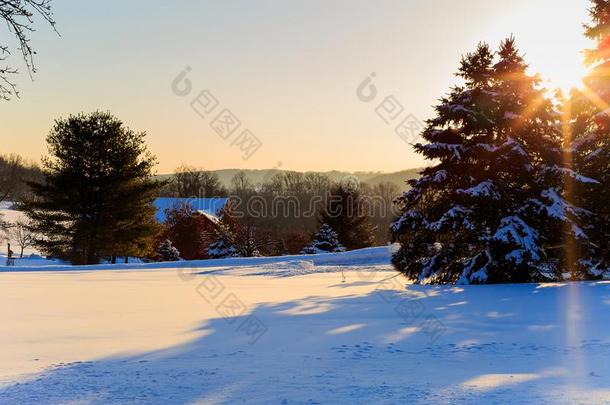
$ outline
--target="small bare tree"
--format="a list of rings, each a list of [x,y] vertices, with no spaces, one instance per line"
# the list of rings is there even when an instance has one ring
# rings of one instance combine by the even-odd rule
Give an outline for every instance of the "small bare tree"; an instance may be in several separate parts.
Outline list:
[[[39,15],[51,25],[55,30],[55,22],[52,15],[51,8],[51,0],[0,0],[0,19],[5,21],[9,31],[15,38],[17,42],[16,49],[20,52],[28,71],[31,77],[36,71],[34,60],[35,52],[30,44],[29,34],[34,31],[33,24],[35,15]],[[19,96],[15,83],[8,78],[18,73],[18,69],[12,66],[6,65],[0,65],[0,100],[9,100],[14,96]],[[11,55],[10,47],[5,44],[0,44],[0,63],[4,63],[7,58]]]
[[[198,197],[202,186],[201,181],[201,171],[191,166],[182,165],[177,168],[175,173],[170,180],[169,186],[175,197],[186,198]]]
[[[10,238],[16,242],[20,248],[20,258],[23,258],[23,254],[25,249],[30,247],[34,245],[36,239],[35,234],[31,232],[25,222],[19,221],[13,226],[12,226],[9,232]]]

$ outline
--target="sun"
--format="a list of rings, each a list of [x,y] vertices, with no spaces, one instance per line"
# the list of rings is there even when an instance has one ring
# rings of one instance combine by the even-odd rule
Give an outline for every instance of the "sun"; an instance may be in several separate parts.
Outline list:
[[[555,7],[553,0],[540,0],[532,3],[533,8],[529,13],[525,13],[517,7],[511,17],[511,26],[532,73],[540,74],[544,82],[545,87],[550,90],[560,89],[566,93],[572,88],[582,88],[582,79],[587,75],[587,69],[584,64],[585,56],[584,50],[595,47],[595,42],[587,38],[583,34],[582,24],[588,22],[590,18],[587,7],[582,5],[583,2],[564,2],[561,7]],[[545,15],[544,21],[539,17]]]
[[[548,83],[545,85],[551,90],[559,89],[565,94],[569,94],[571,89],[581,89],[583,86],[583,79],[588,73],[588,71],[584,64],[578,63],[563,64],[559,62],[546,69],[543,75],[545,79]]]
[[[569,94],[571,89],[583,89],[583,80],[589,73],[589,69],[584,63],[584,56],[582,50],[577,48],[583,44],[575,44],[568,48],[566,44],[561,45],[555,44],[555,47],[548,46],[544,51],[539,51],[540,55],[534,51],[529,51],[538,57],[532,59],[529,71],[532,73],[540,74],[544,86],[548,91],[553,92],[559,89],[565,94]]]

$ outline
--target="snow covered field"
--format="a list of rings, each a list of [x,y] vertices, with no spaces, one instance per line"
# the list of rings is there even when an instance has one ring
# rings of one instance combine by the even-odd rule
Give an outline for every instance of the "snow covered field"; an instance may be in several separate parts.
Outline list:
[[[0,404],[87,404],[118,403],[143,404],[246,403],[262,404],[391,403],[550,403],[610,403],[610,282],[551,285],[519,285],[447,287],[406,287],[398,275],[381,258],[384,249],[374,249],[338,259],[292,260],[250,259],[240,263],[229,261],[201,267],[203,263],[180,263],[181,268],[148,268],[144,265],[110,271],[106,265],[93,270],[12,271],[0,273]]]

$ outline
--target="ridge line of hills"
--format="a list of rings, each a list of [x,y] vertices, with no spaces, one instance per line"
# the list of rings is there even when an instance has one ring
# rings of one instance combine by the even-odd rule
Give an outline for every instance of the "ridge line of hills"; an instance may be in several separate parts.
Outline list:
[[[255,184],[259,184],[269,179],[275,174],[283,172],[316,173],[325,175],[335,182],[348,176],[352,176],[358,178],[361,182],[373,185],[385,182],[396,184],[402,191],[406,186],[406,181],[417,177],[422,168],[415,168],[400,171],[387,173],[381,172],[366,172],[360,171],[356,172],[342,171],[335,170],[331,171],[299,171],[279,169],[235,169],[205,170],[208,172],[217,174],[221,182],[224,186],[228,187],[234,175],[240,172],[244,172],[250,181]],[[156,176],[162,179],[166,179],[172,176],[172,174],[160,174]]]

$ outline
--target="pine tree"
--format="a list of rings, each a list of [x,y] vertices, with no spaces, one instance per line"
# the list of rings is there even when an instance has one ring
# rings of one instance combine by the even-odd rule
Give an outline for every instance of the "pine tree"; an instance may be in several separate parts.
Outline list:
[[[480,44],[476,51],[463,57],[457,76],[463,80],[463,85],[454,87],[435,109],[438,116],[428,121],[422,136],[428,142],[415,144],[416,151],[437,164],[422,171],[420,178],[408,181],[412,188],[397,201],[404,213],[392,227],[393,238],[402,245],[393,258],[394,265],[409,278],[419,283],[478,283],[525,282],[560,279],[562,274],[561,247],[564,232],[585,239],[584,232],[575,224],[575,218],[582,212],[562,199],[562,183],[565,173],[574,174],[562,166],[561,134],[559,120],[553,105],[539,85],[539,77],[526,74],[527,66],[518,52],[513,38],[503,41],[497,54],[486,44]]]
[[[590,72],[583,80],[584,90],[573,90],[569,98],[564,99],[566,119],[570,124],[571,158],[577,171],[597,181],[574,185],[572,192],[574,200],[590,213],[591,242],[582,253],[582,266],[587,268],[579,278],[588,278],[592,276],[600,276],[610,270],[610,204],[610,130],[610,46],[610,2],[606,0],[592,0],[592,6],[589,11],[593,23],[585,27],[585,35],[596,43],[595,48],[585,51],[586,63],[590,68]]]
[[[119,120],[108,113],[97,112],[87,115],[83,114],[56,121],[47,139],[50,157],[43,160],[45,182],[29,184],[36,196],[25,204],[25,210],[31,221],[31,231],[42,236],[37,242],[37,246],[46,254],[79,263],[92,264],[99,262],[103,257],[127,256],[131,255],[144,256],[152,250],[158,227],[154,220],[155,208],[153,204],[158,185],[153,179],[154,157],[148,152],[144,143],[144,133],[136,133],[125,127]]]
[[[216,259],[234,257],[239,257],[241,256],[234,244],[235,237],[232,232],[229,226],[222,224],[216,230],[214,237],[214,241],[207,246],[207,254],[210,259]]]
[[[160,184],[153,180],[150,168],[135,162],[126,160],[124,167],[117,163],[114,169],[118,176],[108,181],[107,189],[117,190],[108,197],[107,205],[114,207],[109,220],[113,227],[109,245],[104,248],[105,254],[110,256],[112,264],[116,262],[117,255],[124,257],[127,264],[128,257],[145,257],[154,251],[154,243],[162,229],[155,217],[156,213],[156,208],[153,203],[156,198]]]
[[[209,259],[216,259],[236,257],[241,257],[237,251],[234,246],[228,244],[228,242],[223,239],[217,241],[212,243],[208,247],[207,252]]]
[[[174,247],[168,238],[161,243],[157,249],[157,260],[165,262],[172,261],[176,261],[180,260],[180,253],[178,249]]]
[[[339,242],[348,250],[360,249],[372,246],[374,242],[374,235],[375,229],[372,225],[368,213],[365,206],[362,202],[359,185],[348,183],[336,184],[332,189],[325,208],[320,211],[319,218],[320,224],[327,224],[337,233]]]
[[[337,233],[327,224],[323,224],[319,231],[314,236],[313,241],[302,250],[301,254],[318,254],[325,253],[344,252],[345,248],[339,243]]]

